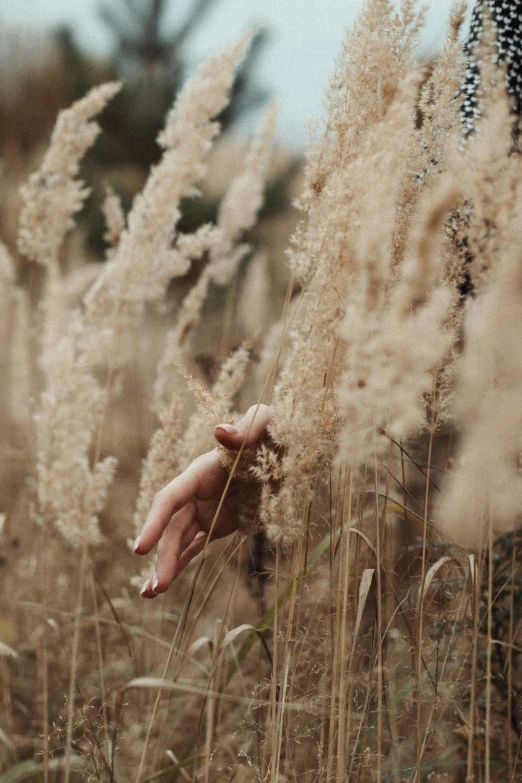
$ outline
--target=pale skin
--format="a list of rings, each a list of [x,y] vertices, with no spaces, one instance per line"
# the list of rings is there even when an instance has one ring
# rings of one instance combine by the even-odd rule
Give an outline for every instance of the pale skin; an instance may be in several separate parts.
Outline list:
[[[186,470],[164,487],[155,497],[148,515],[134,548],[135,553],[142,555],[148,554],[157,544],[158,554],[155,571],[144,583],[140,594],[145,598],[153,598],[165,591],[194,557],[204,549],[229,476],[219,461],[217,448],[196,458]],[[220,445],[237,452],[243,444],[248,448],[252,447],[262,438],[270,419],[270,409],[265,405],[253,405],[235,425],[221,424],[214,429],[214,437]],[[236,531],[238,498],[231,483],[212,531],[210,540],[222,538]]]

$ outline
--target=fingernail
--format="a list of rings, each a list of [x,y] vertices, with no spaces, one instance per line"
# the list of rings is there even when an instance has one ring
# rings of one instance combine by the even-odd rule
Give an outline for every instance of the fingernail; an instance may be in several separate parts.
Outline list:
[[[141,537],[139,534],[134,543],[133,550],[136,553],[140,545],[141,541]]]
[[[142,587],[141,591],[140,592],[141,597],[144,597],[144,595],[147,589],[148,584],[148,580],[146,580]]]
[[[217,430],[221,430],[230,435],[235,435],[239,434],[239,432],[237,428],[232,425],[228,424],[220,424],[214,429]]]
[[[152,585],[152,590],[156,593],[159,585],[159,581],[157,576],[155,576]]]

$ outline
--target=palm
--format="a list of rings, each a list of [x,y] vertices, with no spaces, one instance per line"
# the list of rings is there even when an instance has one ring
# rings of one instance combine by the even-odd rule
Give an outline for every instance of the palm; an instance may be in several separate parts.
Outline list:
[[[199,469],[200,473],[199,483],[193,498],[188,504],[192,503],[193,524],[197,526],[198,531],[207,534],[212,530],[212,539],[219,538],[230,534],[236,529],[235,516],[237,509],[236,495],[233,483],[224,497],[228,476],[221,464],[216,450],[200,457]],[[219,509],[219,517],[215,517]]]

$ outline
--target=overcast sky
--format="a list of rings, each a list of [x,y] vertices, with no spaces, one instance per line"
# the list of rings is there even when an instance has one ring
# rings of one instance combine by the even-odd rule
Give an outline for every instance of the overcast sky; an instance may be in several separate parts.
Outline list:
[[[254,23],[268,27],[271,35],[260,59],[257,74],[258,82],[281,99],[279,136],[297,144],[302,144],[306,138],[305,121],[321,112],[322,93],[339,51],[344,29],[351,25],[362,5],[364,0],[216,0],[215,5],[186,45],[187,59],[194,64],[211,52],[234,39]],[[0,0],[0,23],[41,30],[65,22],[73,26],[79,42],[86,48],[100,53],[110,49],[111,38],[96,14],[101,0]],[[436,52],[440,47],[453,0],[432,0],[425,31],[421,40],[420,53]],[[192,0],[171,0],[170,23],[175,25],[192,5]]]

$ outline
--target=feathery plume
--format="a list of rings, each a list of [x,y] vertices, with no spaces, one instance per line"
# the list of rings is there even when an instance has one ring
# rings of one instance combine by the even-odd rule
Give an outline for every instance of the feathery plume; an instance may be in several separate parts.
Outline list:
[[[424,11],[414,13],[415,2],[403,0],[398,14],[391,0],[368,0],[354,25],[346,34],[334,73],[329,82],[325,98],[326,115],[319,140],[311,145],[307,158],[304,190],[298,202],[305,213],[321,193],[331,175],[343,168],[344,164],[353,157],[368,128],[382,120],[394,99],[399,86],[411,67],[411,55],[424,22]]]
[[[499,269],[497,280],[481,296],[468,302],[465,323],[466,348],[462,358],[456,391],[457,403],[457,421],[464,429],[454,472],[450,477],[437,513],[438,524],[441,530],[453,540],[464,546],[479,547],[484,545],[490,523],[496,535],[519,526],[522,509],[522,480],[520,467],[522,420],[522,363],[520,352],[522,337],[522,278],[519,250],[511,253]]]
[[[264,183],[271,152],[278,105],[274,102],[268,107],[247,153],[243,170],[232,182],[223,198],[216,226],[203,227],[190,237],[185,238],[179,249],[186,257],[201,257],[206,251],[210,259],[197,282],[186,297],[179,312],[176,327],[168,333],[164,354],[159,364],[155,388],[154,409],[160,411],[169,398],[177,366],[183,362],[183,347],[189,334],[198,321],[211,283],[223,286],[229,283],[238,266],[251,249],[247,243],[238,243],[244,233],[253,226],[262,203]]]
[[[232,422],[233,418],[232,414],[233,400],[243,383],[249,359],[249,353],[246,348],[242,347],[235,351],[224,361],[217,379],[210,390],[201,383],[187,374],[183,373],[194,398],[197,410],[190,418],[186,431],[179,448],[179,459],[180,469],[184,469],[197,455],[212,448],[215,444],[212,434],[214,427],[221,422]]]
[[[418,199],[425,187],[451,167],[448,157],[452,158],[452,145],[456,145],[461,138],[460,103],[459,89],[462,82],[465,65],[461,42],[459,34],[464,20],[465,4],[459,3],[452,8],[448,33],[441,53],[434,64],[431,74],[421,88],[418,109],[421,120],[421,127],[411,138],[409,162],[403,173],[403,180],[397,206],[397,217],[393,235],[393,265],[399,265],[404,259],[411,230],[416,218]]]
[[[57,269],[60,248],[68,231],[74,227],[74,216],[81,208],[90,191],[77,177],[81,160],[101,130],[93,118],[101,112],[107,103],[120,89],[120,83],[108,83],[92,89],[87,95],[59,114],[51,139],[51,143],[40,168],[21,189],[23,204],[20,216],[18,245],[20,252],[28,258],[52,269]]]
[[[183,89],[167,119],[158,141],[164,152],[160,163],[153,168],[142,192],[136,196],[128,218],[127,228],[121,232],[119,245],[86,298],[88,317],[98,323],[107,314],[112,315],[124,304],[127,308],[140,307],[145,301],[154,301],[162,296],[169,281],[186,273],[190,261],[174,248],[175,228],[180,216],[180,200],[193,194],[195,185],[205,175],[205,160],[213,139],[219,131],[219,123],[213,119],[227,104],[237,65],[244,56],[250,37],[246,36],[237,42],[207,59]]]
[[[225,241],[231,245],[239,239],[242,234],[253,227],[263,203],[263,199],[266,174],[271,157],[276,121],[279,108],[279,101],[273,101],[266,109],[245,158],[243,170],[232,182],[223,199],[220,206],[218,220],[218,225],[223,233]],[[215,268],[214,273],[214,279],[219,283],[219,274]],[[227,252],[222,252],[221,264],[225,262]]]
[[[79,353],[76,330],[83,327],[73,315],[70,330],[41,358],[47,385],[41,396],[39,412],[36,417],[38,518],[41,522],[56,524],[64,538],[75,547],[87,538],[90,545],[100,542],[98,515],[104,505],[108,489],[115,472],[116,460],[110,457],[98,462],[91,468],[88,454],[93,436],[99,426],[105,403],[105,395],[94,379],[84,355]]]
[[[263,520],[274,534],[290,539],[297,533],[317,482],[324,478],[332,463],[340,424],[335,388],[347,358],[337,331],[342,319],[354,306],[354,297],[361,296],[365,312],[382,306],[390,273],[391,244],[397,211],[396,206],[403,168],[406,164],[410,139],[414,131],[412,111],[412,86],[409,81],[405,92],[397,96],[383,120],[368,128],[359,144],[358,153],[346,161],[343,168],[333,174],[307,215],[305,230],[298,237],[301,246],[291,262],[299,275],[305,274],[302,301],[294,316],[288,355],[274,391],[273,414],[270,430],[273,439],[282,449],[279,489],[273,497],[265,491],[262,512]]]
[[[463,545],[480,547],[491,524],[494,532],[501,533],[517,525],[521,510],[522,492],[520,478],[520,426],[522,366],[520,362],[520,309],[522,305],[522,279],[520,271],[520,211],[522,164],[518,155],[510,155],[512,121],[501,71],[492,59],[484,61],[481,75],[483,83],[492,85],[491,95],[480,104],[480,118],[466,144],[456,175],[461,178],[470,194],[472,209],[468,210],[465,226],[470,254],[469,266],[475,297],[466,300],[463,328],[463,354],[457,365],[458,373],[455,388],[455,420],[462,433],[455,469],[449,480],[437,512],[440,528],[452,539]]]

